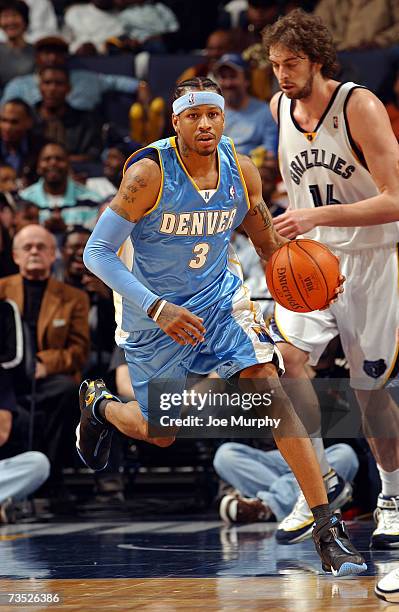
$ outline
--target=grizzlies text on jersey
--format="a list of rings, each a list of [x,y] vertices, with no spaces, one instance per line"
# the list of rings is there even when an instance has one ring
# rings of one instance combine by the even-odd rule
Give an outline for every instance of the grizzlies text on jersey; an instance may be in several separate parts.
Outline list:
[[[280,147],[279,152],[280,170],[289,195],[290,206],[294,209],[306,208],[338,204],[349,204],[379,195],[378,189],[367,168],[366,164],[351,135],[346,114],[346,108],[352,92],[360,86],[350,82],[341,84],[336,89],[314,132],[306,132],[297,123],[293,114],[293,102],[283,94],[280,96],[278,110]],[[332,248],[347,251],[397,244],[399,237],[399,224],[394,223],[364,227],[317,227],[307,233],[306,237],[320,241]]]

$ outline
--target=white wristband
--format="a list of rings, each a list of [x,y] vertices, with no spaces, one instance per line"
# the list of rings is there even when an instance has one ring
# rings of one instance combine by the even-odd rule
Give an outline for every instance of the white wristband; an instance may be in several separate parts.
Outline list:
[[[156,311],[154,316],[152,317],[154,322],[156,322],[164,307],[167,303],[167,301],[166,300],[162,300]]]

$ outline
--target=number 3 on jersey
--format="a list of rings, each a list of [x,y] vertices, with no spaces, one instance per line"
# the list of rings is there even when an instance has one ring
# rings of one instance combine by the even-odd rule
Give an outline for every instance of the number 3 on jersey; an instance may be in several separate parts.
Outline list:
[[[190,260],[189,265],[190,268],[196,269],[200,268],[205,264],[210,247],[209,243],[199,243],[194,246],[193,250],[194,258]]]

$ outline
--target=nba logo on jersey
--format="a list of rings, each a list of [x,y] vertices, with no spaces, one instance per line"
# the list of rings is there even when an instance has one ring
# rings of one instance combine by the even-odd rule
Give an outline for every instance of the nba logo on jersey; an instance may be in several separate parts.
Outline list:
[[[231,185],[229,191],[230,200],[231,199],[235,199],[236,195],[236,193],[235,189],[233,185]]]
[[[194,105],[195,103],[195,97],[194,93],[190,92],[188,98],[188,102],[190,105]]]
[[[335,129],[338,129],[339,125],[338,121],[338,117],[337,116],[333,116],[333,125]]]

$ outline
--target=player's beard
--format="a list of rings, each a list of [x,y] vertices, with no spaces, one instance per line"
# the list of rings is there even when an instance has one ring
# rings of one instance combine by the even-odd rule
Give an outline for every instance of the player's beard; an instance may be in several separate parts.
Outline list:
[[[208,151],[196,151],[197,154],[204,157],[213,155],[215,152],[216,147],[215,149]]]
[[[300,90],[296,92],[294,91],[286,93],[286,96],[291,99],[302,99],[310,97],[310,96],[312,92],[313,85],[314,75],[312,72],[305,84]]]
[[[206,150],[198,148],[197,147],[194,149],[195,153],[199,155],[204,157],[213,155],[215,152],[217,148],[217,144],[215,142],[215,146],[211,149]]]

